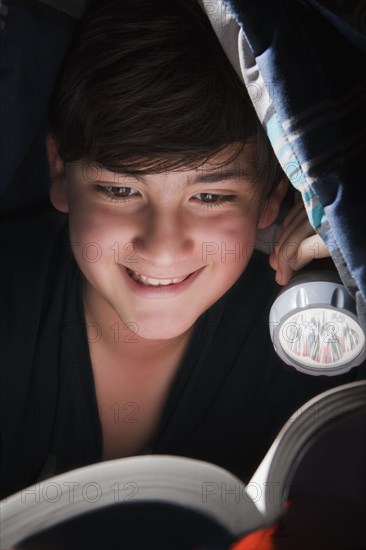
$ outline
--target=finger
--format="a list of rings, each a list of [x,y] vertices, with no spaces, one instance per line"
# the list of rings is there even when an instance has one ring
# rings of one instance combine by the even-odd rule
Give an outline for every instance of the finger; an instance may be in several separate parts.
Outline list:
[[[277,243],[275,244],[273,252],[270,257],[270,264],[273,269],[278,269],[280,263],[286,260],[292,259],[296,254],[297,249],[302,241],[306,238],[314,234],[314,230],[310,224],[306,215],[306,213],[302,213],[293,219],[288,225],[281,235]]]
[[[330,253],[319,235],[315,234],[303,240],[300,245],[296,258],[291,265],[291,266],[294,271],[297,271],[301,269],[312,261],[318,259],[330,257]]]
[[[302,204],[297,203],[286,216],[281,226],[281,234],[279,240],[274,244],[273,257],[269,260],[274,270],[277,266],[277,258],[279,251],[283,245],[283,244],[296,229],[300,224],[303,224],[310,228],[311,227],[306,213],[304,208]]]
[[[302,209],[297,212],[291,212],[292,216],[289,218],[285,219],[281,227],[282,231],[278,241],[275,245],[275,249],[279,250],[283,245],[284,242],[287,241],[292,234],[298,231],[298,228],[302,226],[306,227],[309,232],[315,232],[308,219],[306,212]]]
[[[298,269],[299,262],[303,259],[303,266],[314,258],[314,253],[310,247],[313,243],[307,239],[314,237],[314,229],[308,224],[303,224],[298,225],[285,242],[281,246],[276,257],[277,261],[277,269],[276,280],[282,284],[287,284],[293,274],[294,270]]]
[[[290,281],[295,272],[300,270],[315,259],[330,257],[330,254],[324,243],[318,234],[315,234],[303,239],[296,251],[296,254],[292,255],[289,261],[280,261],[276,274],[276,280],[278,284],[285,285]]]

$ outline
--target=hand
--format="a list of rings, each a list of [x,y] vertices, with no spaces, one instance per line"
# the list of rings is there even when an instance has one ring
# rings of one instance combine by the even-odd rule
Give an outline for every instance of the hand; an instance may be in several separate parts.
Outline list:
[[[324,258],[330,256],[330,254],[321,238],[312,227],[308,219],[303,202],[300,200],[289,212],[284,219],[282,226],[282,233],[269,259],[270,265],[276,272],[276,280],[278,284],[285,285],[289,282],[293,274],[316,258]]]

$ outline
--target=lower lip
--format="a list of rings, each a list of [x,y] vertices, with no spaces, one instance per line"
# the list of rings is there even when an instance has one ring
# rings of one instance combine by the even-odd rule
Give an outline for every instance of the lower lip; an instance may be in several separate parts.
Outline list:
[[[203,269],[203,267],[191,274],[183,281],[179,283],[163,286],[165,285],[155,286],[146,286],[138,283],[131,278],[128,273],[126,267],[119,265],[122,274],[129,288],[137,295],[146,298],[156,298],[175,297],[182,293],[190,287],[198,277]]]

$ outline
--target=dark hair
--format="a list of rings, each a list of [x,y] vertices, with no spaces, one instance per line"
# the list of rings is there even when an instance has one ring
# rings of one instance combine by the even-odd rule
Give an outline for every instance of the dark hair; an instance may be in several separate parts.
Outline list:
[[[256,141],[256,180],[260,181],[266,197],[277,183],[282,172],[266,135],[258,120],[244,85],[227,58],[206,15],[197,0],[102,0],[91,3],[77,28],[55,84],[48,115],[48,131],[54,136],[60,157],[65,163],[83,159],[115,172],[130,174],[156,173],[171,170],[197,167],[233,143],[240,145],[229,160],[234,161],[247,141]]]

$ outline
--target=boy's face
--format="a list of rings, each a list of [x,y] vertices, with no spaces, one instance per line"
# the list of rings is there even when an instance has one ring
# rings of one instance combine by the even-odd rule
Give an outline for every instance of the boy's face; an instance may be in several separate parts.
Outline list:
[[[202,313],[218,300],[238,279],[246,267],[253,251],[257,228],[269,226],[276,217],[284,192],[280,186],[270,199],[265,210],[260,207],[259,193],[253,194],[253,186],[247,178],[251,151],[248,145],[241,156],[229,165],[221,166],[233,151],[231,147],[197,169],[141,176],[128,176],[100,170],[82,161],[67,164],[64,177],[52,183],[50,193],[51,201],[58,210],[69,213],[70,238],[76,261],[85,278],[86,297],[99,307],[103,304],[112,311],[140,337],[153,340],[174,338],[188,331]],[[148,277],[152,286],[145,286],[129,277],[133,273]],[[179,279],[174,284],[155,286],[159,278],[164,284]]]

